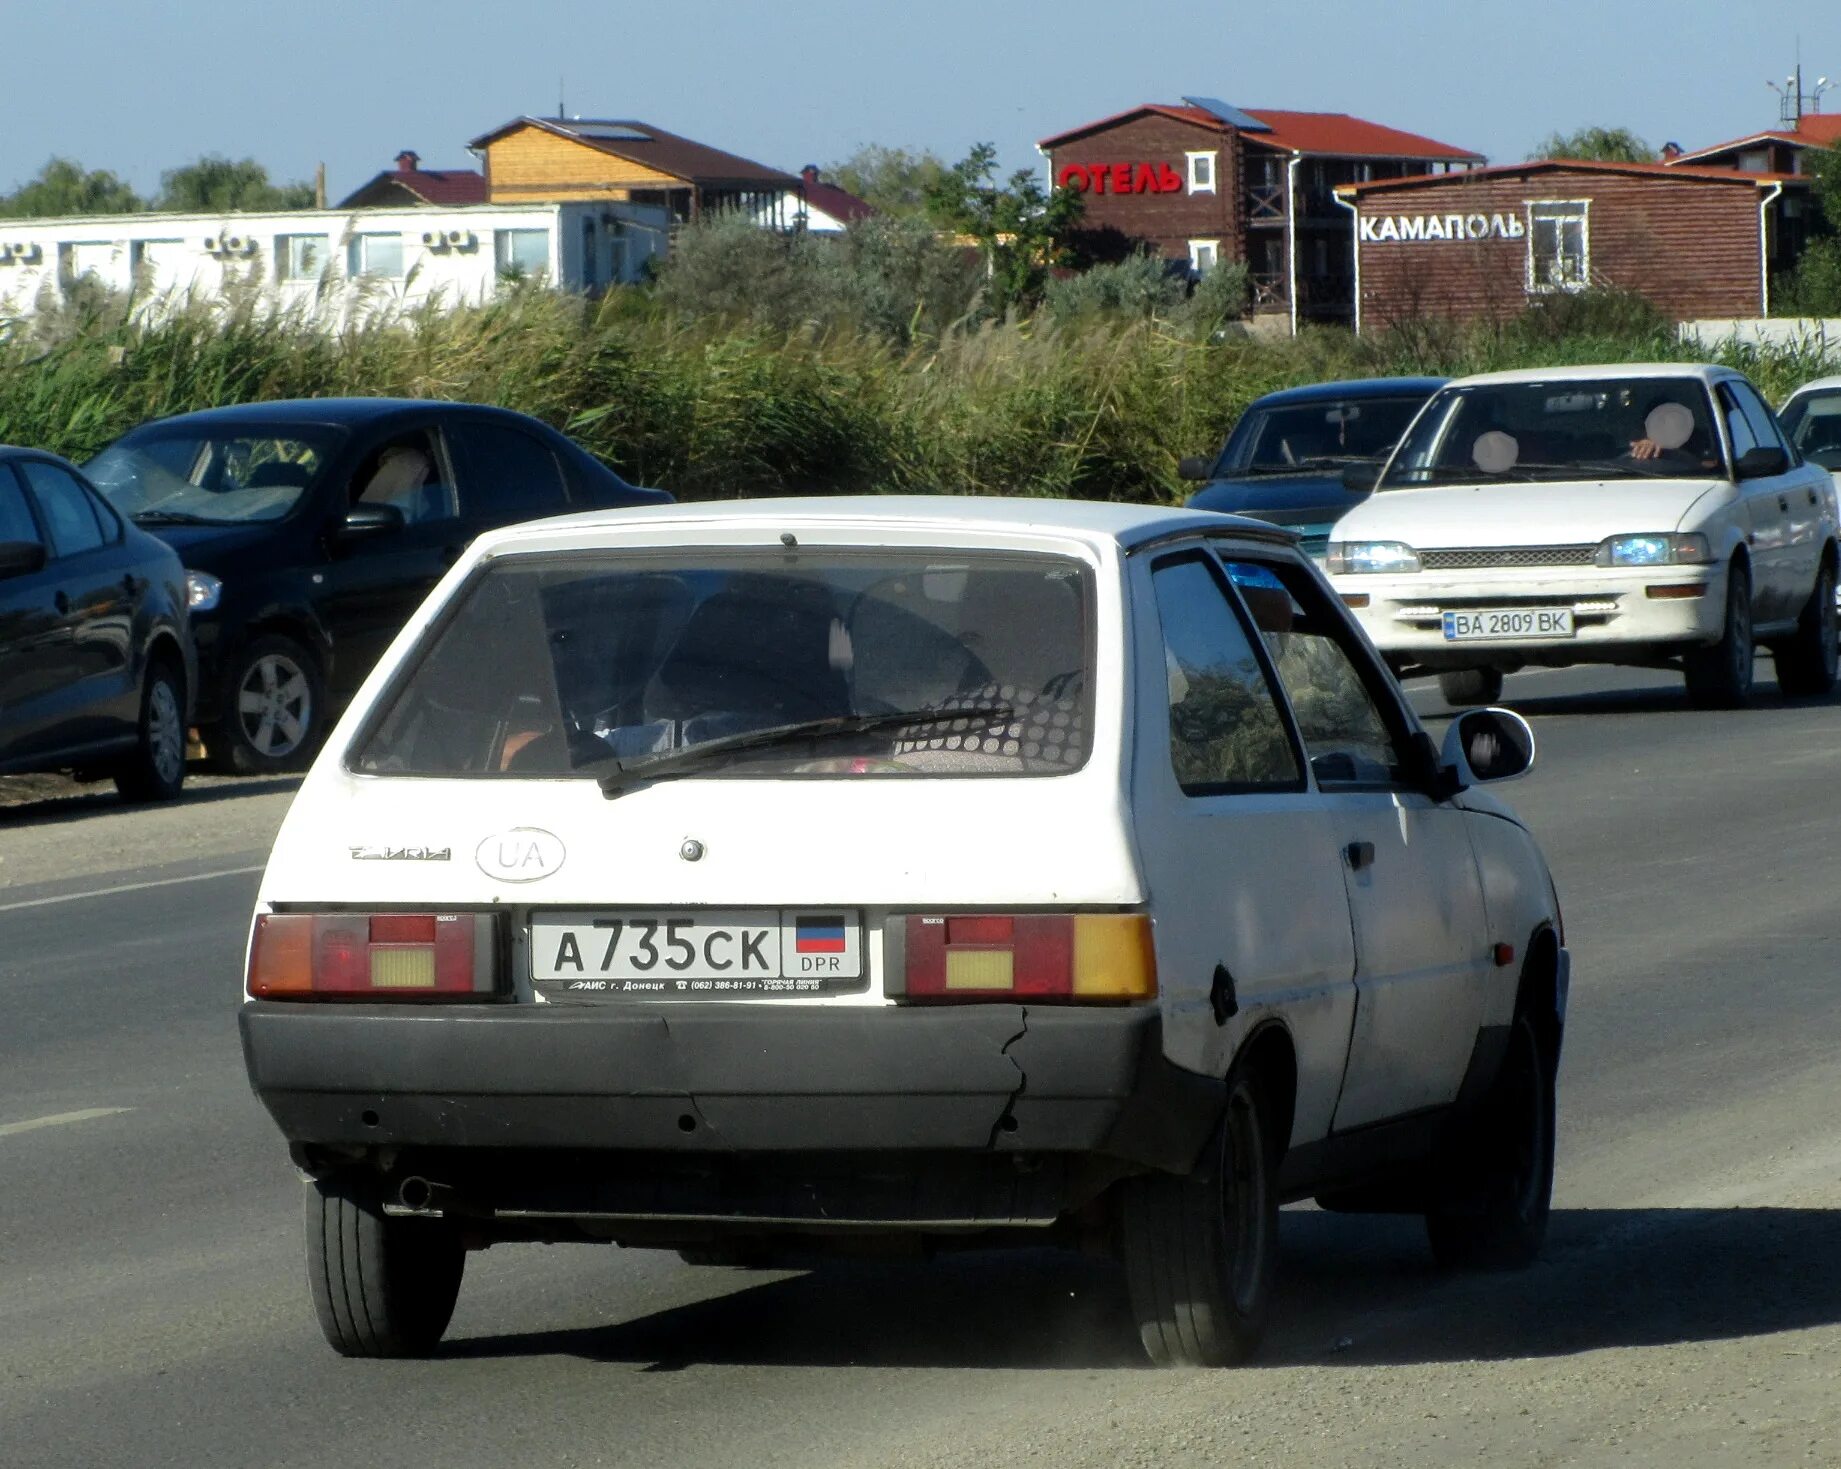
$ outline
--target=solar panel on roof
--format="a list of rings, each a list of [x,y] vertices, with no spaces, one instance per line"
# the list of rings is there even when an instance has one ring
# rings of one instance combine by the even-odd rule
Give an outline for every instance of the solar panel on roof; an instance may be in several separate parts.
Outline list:
[[[1211,114],[1219,120],[1242,131],[1253,132],[1268,132],[1272,129],[1266,124],[1242,110],[1214,98],[1184,96],[1183,101],[1189,105]]]
[[[569,130],[583,136],[615,141],[653,141],[652,136],[641,129],[622,124],[571,121],[564,124]]]

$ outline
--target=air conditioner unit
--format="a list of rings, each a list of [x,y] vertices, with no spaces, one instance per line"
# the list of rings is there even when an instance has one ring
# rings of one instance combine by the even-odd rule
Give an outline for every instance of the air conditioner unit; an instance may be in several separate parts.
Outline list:
[[[421,233],[421,242],[424,247],[432,251],[444,251],[448,246],[448,236],[441,231],[437,230],[428,230]]]
[[[19,263],[34,265],[41,263],[43,259],[43,248],[38,242],[26,242],[14,245],[14,259]]]
[[[477,239],[473,231],[462,229],[455,229],[447,232],[446,239],[449,246],[458,250],[471,250],[477,247]]]
[[[223,243],[219,236],[214,235],[205,237],[202,243],[204,251],[209,254],[214,255],[222,253]]]
[[[253,237],[227,236],[222,239],[222,249],[224,254],[238,256],[252,256],[256,249],[256,243]]]

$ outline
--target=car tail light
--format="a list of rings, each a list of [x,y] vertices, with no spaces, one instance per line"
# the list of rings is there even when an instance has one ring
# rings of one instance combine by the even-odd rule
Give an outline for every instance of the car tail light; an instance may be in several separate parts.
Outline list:
[[[497,987],[494,915],[453,913],[320,914],[259,914],[251,948],[247,986],[250,996],[261,999],[367,998],[397,1000],[475,998],[492,994]]]
[[[969,914],[965,915],[911,915],[894,921],[904,923],[905,975],[890,976],[892,990],[900,985],[908,1001],[930,1003],[1017,1001],[1072,1003],[1116,1003],[1150,999],[1157,991],[1149,916],[1141,914]]]

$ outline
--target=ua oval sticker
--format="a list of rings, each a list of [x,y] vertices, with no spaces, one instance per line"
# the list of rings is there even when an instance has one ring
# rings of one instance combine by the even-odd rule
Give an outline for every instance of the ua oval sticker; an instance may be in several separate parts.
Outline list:
[[[476,863],[487,876],[510,882],[529,882],[548,877],[563,865],[566,853],[563,842],[551,833],[540,828],[518,827],[487,837],[476,850]]]

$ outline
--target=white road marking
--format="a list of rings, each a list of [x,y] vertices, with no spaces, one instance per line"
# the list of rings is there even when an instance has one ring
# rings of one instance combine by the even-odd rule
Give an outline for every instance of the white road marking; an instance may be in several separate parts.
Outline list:
[[[258,873],[264,870],[263,864],[170,878],[115,886],[78,893],[5,903],[0,903],[0,913],[54,905],[183,884]]]
[[[134,1109],[119,1107],[106,1107],[85,1109],[61,1114],[57,1114],[15,1123],[0,1124],[0,1138],[52,1126],[88,1121],[129,1112]]]

